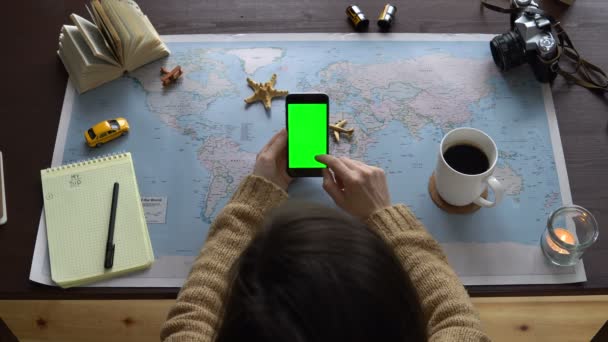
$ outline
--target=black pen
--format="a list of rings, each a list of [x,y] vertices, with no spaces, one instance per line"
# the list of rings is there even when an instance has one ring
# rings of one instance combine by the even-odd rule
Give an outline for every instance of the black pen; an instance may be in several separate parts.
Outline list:
[[[110,216],[108,232],[108,237],[106,245],[105,256],[105,260],[104,265],[105,269],[113,268],[113,263],[115,246],[113,240],[114,233],[117,204],[119,188],[119,183],[115,182],[113,187],[113,191]]]

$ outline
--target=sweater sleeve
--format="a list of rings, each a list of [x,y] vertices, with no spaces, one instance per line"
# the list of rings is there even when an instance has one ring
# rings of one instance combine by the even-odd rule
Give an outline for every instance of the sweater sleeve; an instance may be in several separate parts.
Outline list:
[[[251,240],[255,233],[262,225],[266,212],[275,207],[287,199],[287,193],[272,183],[262,178],[255,176],[248,176],[242,183],[230,201],[217,217],[211,226],[207,239],[199,255],[193,264],[192,269],[178,296],[177,300],[170,310],[166,321],[161,328],[161,341],[211,341],[218,322],[225,295],[229,284],[229,271],[232,265]]]
[[[491,340],[482,332],[479,318],[464,287],[451,267],[439,244],[426,230],[420,221],[402,204],[377,211],[368,218],[367,224],[380,235],[393,249],[398,257],[416,289],[421,302],[423,313],[427,322],[427,333],[430,341],[487,341]]]

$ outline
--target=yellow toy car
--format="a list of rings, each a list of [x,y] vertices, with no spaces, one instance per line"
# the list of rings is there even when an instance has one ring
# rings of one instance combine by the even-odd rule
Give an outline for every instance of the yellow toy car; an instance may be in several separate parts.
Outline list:
[[[84,135],[87,143],[90,147],[98,147],[103,144],[108,142],[120,136],[127,134],[129,130],[129,125],[126,119],[121,118],[114,119],[103,121],[95,125],[86,131],[85,131]]]

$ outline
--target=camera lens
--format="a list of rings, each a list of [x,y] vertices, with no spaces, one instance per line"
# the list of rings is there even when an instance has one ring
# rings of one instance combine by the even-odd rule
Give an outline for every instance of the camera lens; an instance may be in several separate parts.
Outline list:
[[[522,64],[526,61],[525,56],[525,48],[522,41],[517,33],[513,31],[511,31],[504,34],[499,35],[493,38],[490,44],[492,54],[495,64],[503,71],[505,71]]]

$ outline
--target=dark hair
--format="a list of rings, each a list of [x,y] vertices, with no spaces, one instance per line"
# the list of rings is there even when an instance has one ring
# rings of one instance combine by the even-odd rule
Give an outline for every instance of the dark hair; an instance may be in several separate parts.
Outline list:
[[[313,205],[298,203],[285,206],[277,210],[261,231],[244,251],[232,268],[232,281],[216,335],[216,342],[237,341],[287,341],[291,342],[354,341],[426,341],[425,322],[415,289],[391,248],[365,225],[335,210]]]

